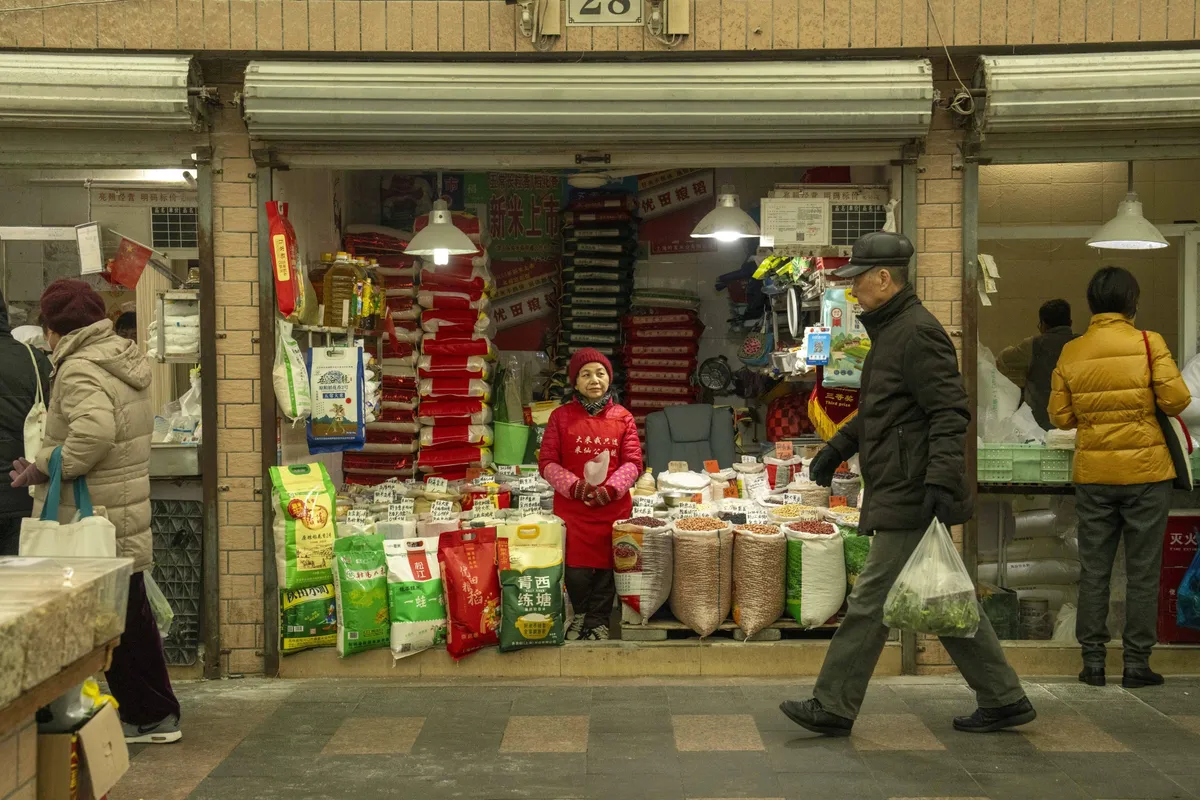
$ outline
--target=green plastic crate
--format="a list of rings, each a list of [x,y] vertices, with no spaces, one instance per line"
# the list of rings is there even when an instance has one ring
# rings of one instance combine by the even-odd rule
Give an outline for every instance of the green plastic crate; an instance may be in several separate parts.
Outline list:
[[[1030,483],[1059,484],[1071,482],[1072,472],[1073,450],[1053,450],[1037,444],[1007,444],[985,443],[979,447],[977,473],[979,481],[986,483]]]

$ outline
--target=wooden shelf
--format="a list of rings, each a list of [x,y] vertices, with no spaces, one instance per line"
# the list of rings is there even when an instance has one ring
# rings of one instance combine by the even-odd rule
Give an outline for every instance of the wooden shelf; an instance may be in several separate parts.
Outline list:
[[[35,714],[38,709],[56,699],[73,687],[81,683],[93,675],[105,671],[111,662],[112,652],[120,642],[118,638],[96,648],[87,655],[61,670],[55,675],[30,690],[25,692],[0,710],[0,736],[13,729]]]

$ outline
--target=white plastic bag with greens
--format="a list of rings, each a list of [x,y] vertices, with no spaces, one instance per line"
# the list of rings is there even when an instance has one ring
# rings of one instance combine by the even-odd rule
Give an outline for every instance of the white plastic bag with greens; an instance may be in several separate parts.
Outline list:
[[[980,612],[973,584],[946,526],[935,518],[903,568],[888,594],[884,606],[884,624],[889,627],[944,637],[972,638],[980,625]]]
[[[298,344],[292,336],[293,327],[291,323],[277,320],[275,360],[272,372],[272,381],[280,411],[289,420],[296,421],[307,419],[311,414],[310,381],[305,361]]]
[[[174,612],[167,599],[149,571],[143,572],[147,597],[153,615],[161,637],[165,639],[169,634],[174,617]]]

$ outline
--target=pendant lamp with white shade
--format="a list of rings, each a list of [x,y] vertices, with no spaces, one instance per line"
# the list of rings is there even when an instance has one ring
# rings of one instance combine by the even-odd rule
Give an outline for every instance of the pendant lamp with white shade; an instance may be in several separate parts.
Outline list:
[[[730,242],[746,238],[757,238],[761,235],[759,225],[744,211],[740,207],[740,200],[733,185],[723,185],[720,189],[716,207],[702,218],[691,233],[691,238],[712,238],[722,242]]]
[[[451,255],[469,255],[477,253],[479,249],[468,236],[454,225],[452,216],[445,201],[440,199],[435,201],[429,216],[429,224],[416,234],[405,249],[404,254],[419,256],[426,258],[432,257],[435,265],[443,266],[448,264]]]
[[[1142,205],[1133,189],[1133,161],[1128,163],[1128,186],[1127,195],[1119,204],[1116,216],[1103,225],[1087,242],[1089,246],[1099,249],[1134,250],[1160,249],[1167,247],[1168,243],[1159,230],[1143,216]]]

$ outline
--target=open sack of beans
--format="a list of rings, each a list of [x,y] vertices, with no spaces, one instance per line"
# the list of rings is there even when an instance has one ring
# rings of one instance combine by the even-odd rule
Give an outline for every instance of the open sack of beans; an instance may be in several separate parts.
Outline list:
[[[731,610],[733,541],[732,526],[714,517],[685,517],[674,522],[674,573],[669,601],[671,610],[676,618],[703,638],[716,631],[728,616]]]
[[[783,524],[787,542],[787,608],[790,615],[805,628],[812,628],[823,624],[836,614],[845,600],[847,583],[843,540],[836,527],[831,523],[820,521],[796,521]]]
[[[734,529],[732,606],[733,620],[749,638],[772,624],[785,612],[787,543],[784,535],[776,525],[746,524]]]
[[[629,624],[646,624],[668,599],[671,593],[673,576],[673,529],[669,522],[647,516],[643,516],[616,522],[613,527],[612,539],[616,588],[622,604],[622,622]]]

